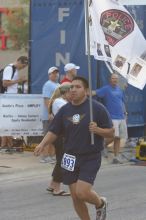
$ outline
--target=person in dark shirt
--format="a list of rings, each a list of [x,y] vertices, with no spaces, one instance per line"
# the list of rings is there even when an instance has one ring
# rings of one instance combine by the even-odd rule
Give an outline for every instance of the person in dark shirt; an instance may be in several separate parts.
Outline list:
[[[90,112],[89,101],[87,96],[88,92],[88,84],[87,80],[82,77],[77,76],[72,80],[71,87],[71,98],[72,102],[65,105],[61,108],[54,118],[47,134],[41,142],[35,149],[34,153],[37,157],[41,152],[48,144],[53,143],[60,134],[64,135],[64,154],[62,160],[63,183],[69,186],[75,210],[80,218],[80,219],[85,220],[89,220],[91,219],[89,215],[88,210],[86,203],[93,204],[96,208],[96,220],[106,220],[106,206],[107,202],[105,197],[101,197],[94,191],[92,187],[98,171],[101,165],[101,152],[103,148],[104,137],[113,137],[114,133],[114,130],[112,126],[112,122],[108,112],[103,105],[94,100],[92,101],[93,109],[93,120],[94,121],[90,122]],[[95,134],[94,135],[94,144],[91,144],[91,133]]]

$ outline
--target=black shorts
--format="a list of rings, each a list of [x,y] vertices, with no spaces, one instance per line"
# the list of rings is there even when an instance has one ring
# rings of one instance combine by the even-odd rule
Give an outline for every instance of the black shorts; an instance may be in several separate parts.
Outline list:
[[[100,152],[89,155],[80,155],[76,156],[76,160],[75,167],[74,171],[70,171],[63,169],[63,183],[66,185],[70,185],[80,180],[87,182],[93,185],[95,179],[98,171],[101,165],[101,152]]]

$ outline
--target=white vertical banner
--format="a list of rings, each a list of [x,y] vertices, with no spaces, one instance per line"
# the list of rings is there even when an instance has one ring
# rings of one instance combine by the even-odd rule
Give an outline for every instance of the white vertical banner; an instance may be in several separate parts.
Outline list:
[[[102,0],[102,4],[99,0],[90,0],[89,8],[90,26],[90,39],[91,39],[90,43],[91,53],[96,59],[111,62],[113,68],[117,71],[128,80],[128,83],[140,89],[144,88],[146,81],[146,74],[143,73],[146,72],[146,41],[140,30],[138,26],[130,14],[123,5],[120,4],[118,0]],[[135,66],[139,74],[132,74]],[[130,64],[130,71],[127,76],[127,71]]]

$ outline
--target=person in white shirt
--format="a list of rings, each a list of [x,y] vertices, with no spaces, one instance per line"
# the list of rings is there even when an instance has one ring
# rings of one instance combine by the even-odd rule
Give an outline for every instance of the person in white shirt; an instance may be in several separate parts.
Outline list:
[[[20,57],[13,63],[6,66],[3,73],[3,85],[6,89],[5,93],[14,94],[18,93],[18,86],[19,82],[21,84],[26,82],[27,80],[26,76],[21,76],[20,78],[19,74],[19,71],[23,69],[27,66],[28,66],[28,58],[26,56],[22,56]],[[15,71],[13,77],[12,76],[13,70],[12,65],[15,69]]]
[[[71,194],[63,190],[61,190],[62,177],[61,162],[63,154],[63,137],[59,137],[55,143],[56,160],[56,164],[53,170],[52,175],[52,179],[48,186],[47,191],[53,193],[54,196],[68,196]],[[70,91],[71,84],[72,83],[66,82],[62,84],[61,84],[59,88],[56,89],[50,100],[49,109],[49,113],[53,115],[54,116],[57,114],[61,107],[68,103],[67,102],[71,100],[71,96]]]
[[[4,68],[3,75],[3,87],[5,87],[5,91],[4,93],[10,94],[14,94],[18,93],[18,84],[22,84],[26,82],[27,80],[26,76],[19,76],[19,71],[23,69],[28,66],[28,58],[25,56],[21,56],[13,63],[8,65]],[[7,153],[8,152],[12,152],[11,151],[13,144],[13,138],[10,136],[3,136],[1,139],[1,149],[6,148]]]

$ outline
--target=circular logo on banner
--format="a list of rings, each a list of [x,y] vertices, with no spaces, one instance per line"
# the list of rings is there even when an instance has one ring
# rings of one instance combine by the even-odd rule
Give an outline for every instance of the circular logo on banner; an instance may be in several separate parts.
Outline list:
[[[123,11],[114,9],[110,9],[105,11],[101,14],[100,23],[104,32],[106,40],[108,41],[109,45],[113,46],[130,34],[134,29],[134,22],[132,17],[127,13]]]

